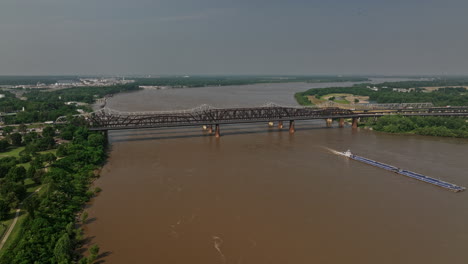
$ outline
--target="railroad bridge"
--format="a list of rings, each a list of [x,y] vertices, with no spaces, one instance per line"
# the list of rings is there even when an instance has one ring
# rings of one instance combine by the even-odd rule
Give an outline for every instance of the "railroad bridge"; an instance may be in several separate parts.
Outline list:
[[[177,111],[139,112],[122,112],[104,108],[98,111],[85,115],[85,118],[88,123],[90,130],[100,131],[170,127],[193,126],[202,126],[212,134],[214,131],[216,137],[220,137],[220,125],[229,124],[267,122],[271,127],[275,121],[279,129],[283,129],[283,122],[289,122],[289,133],[295,133],[295,121],[302,120],[322,119],[326,121],[327,126],[331,127],[333,120],[338,120],[339,127],[344,127],[345,119],[351,119],[353,128],[357,127],[360,118],[367,118],[372,117],[377,118],[386,115],[419,116],[451,116],[468,117],[468,107],[422,108],[387,109],[375,110],[355,110],[336,108],[299,107],[281,106],[270,103],[260,107],[238,108],[216,108],[205,105],[189,110]],[[56,123],[61,123],[66,122],[64,117],[60,117]]]

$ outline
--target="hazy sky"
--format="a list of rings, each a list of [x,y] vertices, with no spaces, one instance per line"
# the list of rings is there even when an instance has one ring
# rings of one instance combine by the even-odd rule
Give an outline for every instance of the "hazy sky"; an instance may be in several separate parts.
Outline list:
[[[280,74],[468,74],[468,0],[298,0],[75,0],[0,0],[0,75],[27,74]]]

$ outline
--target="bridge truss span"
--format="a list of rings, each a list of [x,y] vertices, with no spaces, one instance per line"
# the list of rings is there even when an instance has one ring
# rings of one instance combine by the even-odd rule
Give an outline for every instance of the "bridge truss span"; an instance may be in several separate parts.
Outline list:
[[[105,108],[93,113],[87,117],[91,130],[108,130],[165,127],[227,124],[260,122],[314,119],[338,118],[353,115],[353,111],[339,108],[325,108],[295,107],[286,107],[271,104],[260,107],[244,108],[215,108],[204,105],[193,109],[180,111],[144,112],[121,112]]]

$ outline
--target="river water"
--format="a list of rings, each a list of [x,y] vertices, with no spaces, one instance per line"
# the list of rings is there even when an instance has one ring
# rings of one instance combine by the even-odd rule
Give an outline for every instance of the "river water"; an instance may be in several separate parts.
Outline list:
[[[329,149],[342,150],[350,149],[357,154],[441,179],[463,186],[468,186],[468,140],[415,136],[392,135],[359,129],[343,128],[326,128],[325,120],[296,122],[297,133],[291,135],[284,129],[270,128],[265,124],[226,125],[221,127],[222,138],[217,139],[203,132],[201,128],[114,131],[109,133],[111,147],[110,156],[97,183],[103,190],[88,209],[90,220],[86,227],[91,243],[99,243],[106,263],[202,263],[206,264],[321,263],[465,263],[468,257],[468,192],[455,193],[331,154]],[[302,84],[275,84],[267,85],[160,90],[150,90],[114,96],[107,105],[117,110],[130,111],[184,109],[207,103],[214,106],[249,106],[271,101],[287,105],[294,104],[293,92],[321,85]]]

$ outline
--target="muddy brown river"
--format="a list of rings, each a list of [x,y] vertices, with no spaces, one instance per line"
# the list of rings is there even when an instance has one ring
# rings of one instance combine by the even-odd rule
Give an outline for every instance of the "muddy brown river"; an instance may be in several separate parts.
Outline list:
[[[110,156],[97,183],[103,190],[88,209],[90,218],[86,235],[106,253],[102,260],[106,263],[220,264],[307,263],[393,263],[465,263],[468,258],[468,192],[456,193],[338,156],[329,151],[351,149],[356,154],[468,187],[468,140],[417,136],[392,135],[360,129],[342,128],[326,128],[324,120],[296,122],[296,133],[292,135],[285,129],[270,128],[265,124],[221,125],[222,138],[217,139],[207,134],[199,127],[193,128],[113,131],[108,134],[111,146]],[[273,85],[270,90],[266,85],[166,90],[147,90],[135,93],[117,95],[108,102],[109,107],[125,111],[139,111],[191,107],[204,103],[220,106],[234,106],[255,105],[270,101],[293,105],[292,93],[314,85],[308,84]]]

